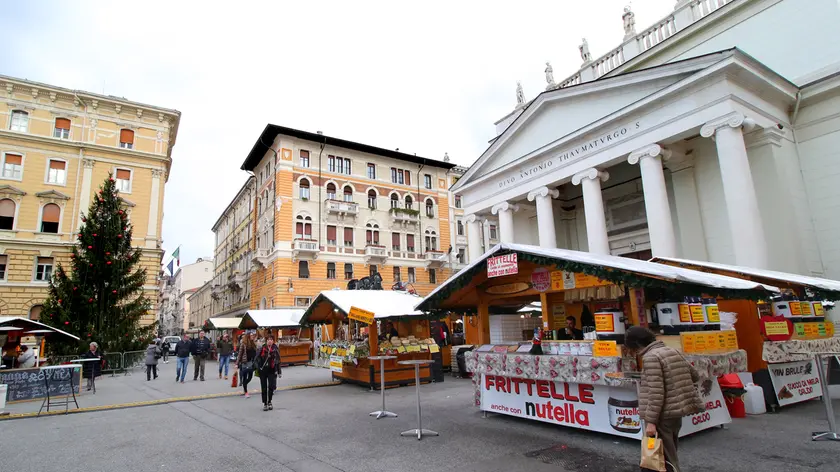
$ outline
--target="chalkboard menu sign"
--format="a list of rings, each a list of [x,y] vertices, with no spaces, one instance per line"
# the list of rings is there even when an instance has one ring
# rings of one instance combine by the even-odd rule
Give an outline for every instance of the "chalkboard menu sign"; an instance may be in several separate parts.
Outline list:
[[[0,371],[0,384],[8,384],[8,402],[46,397],[46,391],[45,376],[49,376],[50,395],[60,396],[69,395],[71,374],[75,393],[79,393],[81,377],[81,368],[74,368],[41,370],[37,368],[27,369],[19,369],[8,371]]]

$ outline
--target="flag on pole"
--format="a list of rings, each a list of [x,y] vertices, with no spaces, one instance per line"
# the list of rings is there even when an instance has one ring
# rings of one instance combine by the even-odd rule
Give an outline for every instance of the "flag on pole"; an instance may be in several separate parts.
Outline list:
[[[170,275],[174,275],[174,268],[173,264],[174,260],[175,259],[171,260],[167,266],[168,269],[170,273]]]
[[[180,255],[179,257],[180,245],[172,254],[172,256],[177,262],[178,267],[180,267]]]

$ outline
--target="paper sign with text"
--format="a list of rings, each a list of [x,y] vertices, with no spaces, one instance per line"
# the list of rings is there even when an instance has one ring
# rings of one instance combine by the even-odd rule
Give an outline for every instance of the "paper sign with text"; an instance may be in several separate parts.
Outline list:
[[[617,342],[613,340],[611,341],[606,341],[596,340],[593,344],[593,355],[596,357],[618,357],[619,355],[617,344]]]
[[[510,275],[514,275],[518,273],[518,258],[516,253],[508,254],[494,257],[487,259],[487,277],[490,278]]]
[[[358,321],[369,325],[374,323],[374,313],[372,312],[355,307],[351,307],[348,316],[349,319]]]
[[[768,368],[775,394],[780,406],[796,403],[822,396],[822,390],[816,364],[814,360],[774,364],[769,364]]]

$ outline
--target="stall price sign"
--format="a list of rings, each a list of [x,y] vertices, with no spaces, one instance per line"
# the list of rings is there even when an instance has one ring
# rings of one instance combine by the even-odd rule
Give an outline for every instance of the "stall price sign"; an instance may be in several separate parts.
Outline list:
[[[738,350],[737,335],[735,331],[701,331],[699,332],[686,332],[680,333],[681,344],[683,352],[688,353],[703,353]]]
[[[407,352],[420,352],[421,350],[419,345],[409,345],[407,348]]]
[[[814,339],[829,338],[834,336],[834,324],[830,322],[806,322],[804,323],[795,323],[794,328],[793,339],[798,339],[803,340]]]
[[[374,323],[374,313],[372,312],[355,307],[351,307],[348,316],[349,319],[361,322],[370,325]]]
[[[596,340],[593,344],[593,356],[598,357],[618,357],[619,355],[617,344],[616,340],[604,341],[600,340]]]
[[[541,268],[537,268],[532,272],[531,279],[531,283],[534,289],[539,292],[546,292],[552,286],[550,273],[547,269]]]
[[[785,341],[790,339],[793,333],[793,325],[791,321],[782,316],[765,316],[760,318],[761,331],[769,341]]]
[[[342,373],[343,371],[343,358],[336,356],[331,356],[329,364],[331,372]]]
[[[439,347],[437,344],[431,344],[433,345],[429,345],[429,351],[432,353],[436,353],[440,352]]]
[[[510,275],[514,275],[518,273],[518,257],[516,253],[508,254],[494,257],[487,259],[487,277],[490,278]]]
[[[404,346],[398,346],[397,348],[397,352],[401,353],[405,353],[406,351],[406,347]]]

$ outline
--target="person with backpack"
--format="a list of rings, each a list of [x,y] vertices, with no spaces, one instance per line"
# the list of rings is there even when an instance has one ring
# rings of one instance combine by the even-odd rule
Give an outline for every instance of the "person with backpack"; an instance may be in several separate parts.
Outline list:
[[[257,368],[259,372],[263,405],[263,411],[273,410],[272,400],[278,376],[282,376],[280,364],[281,360],[278,346],[275,344],[273,335],[269,335],[266,339],[265,344],[260,350],[255,362]]]
[[[205,381],[205,372],[206,358],[210,355],[211,347],[210,341],[206,336],[203,330],[199,332],[199,337],[193,341],[191,353],[192,353],[195,365],[194,370],[194,381],[199,380],[199,373],[201,381]]]
[[[658,435],[661,441],[667,471],[680,471],[677,453],[679,434],[683,417],[704,411],[704,405],[696,387],[700,377],[696,370],[679,352],[656,339],[656,335],[647,328],[635,326],[628,329],[625,335],[625,347],[641,359],[641,374],[639,390],[639,414],[645,425],[645,437],[654,437]]]
[[[239,348],[237,356],[237,365],[240,371],[240,378],[245,398],[250,398],[248,390],[248,383],[252,380],[254,371],[254,362],[257,356],[256,334],[253,332],[248,335],[244,336],[242,340],[239,344]]]

